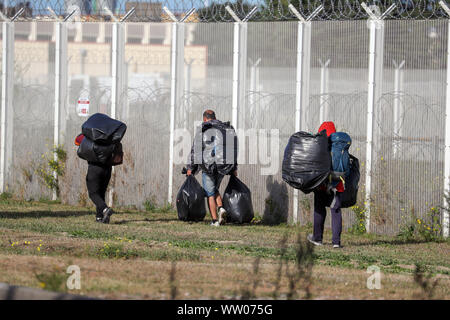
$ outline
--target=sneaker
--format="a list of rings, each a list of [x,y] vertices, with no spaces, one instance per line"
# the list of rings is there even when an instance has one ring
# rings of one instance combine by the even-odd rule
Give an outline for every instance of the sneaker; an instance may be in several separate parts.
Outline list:
[[[314,235],[310,234],[307,236],[307,240],[311,243],[317,246],[319,246],[323,245],[322,242],[323,241],[315,241],[313,240],[313,236]]]
[[[103,210],[103,214],[102,223],[109,224],[111,215],[114,213],[112,209],[108,207]]]
[[[222,206],[219,210],[218,217],[219,215],[218,221],[220,225],[221,225],[225,224],[226,220],[226,211]]]
[[[341,248],[343,247],[339,244],[333,244],[333,248],[339,249],[337,248]]]
[[[216,222],[211,222],[210,226],[219,227],[220,225],[218,221],[214,221]]]
[[[103,215],[101,216],[96,216],[96,222],[101,223],[103,219]]]

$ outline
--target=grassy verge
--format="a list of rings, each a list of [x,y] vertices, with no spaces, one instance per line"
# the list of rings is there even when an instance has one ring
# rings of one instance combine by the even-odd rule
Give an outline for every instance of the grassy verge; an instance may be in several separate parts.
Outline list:
[[[311,255],[315,265],[311,271],[311,284],[306,284],[303,278],[298,279],[292,276],[292,272],[299,264],[297,233],[304,239],[310,229],[284,225],[269,226],[258,223],[246,225],[228,225],[217,228],[209,227],[209,221],[197,223],[184,223],[177,220],[175,212],[143,212],[131,209],[119,210],[109,225],[94,223],[94,211],[84,208],[68,206],[49,201],[30,202],[5,199],[0,201],[0,282],[40,287],[46,271],[58,269],[61,275],[70,264],[79,264],[82,274],[83,284],[81,293],[100,297],[117,298],[171,298],[176,291],[178,298],[210,298],[249,297],[253,297],[298,298],[391,298],[400,299],[427,296],[417,280],[417,265],[432,279],[439,279],[431,297],[449,298],[450,270],[450,241],[426,242],[404,241],[394,237],[371,235],[353,235],[345,232],[342,237],[343,249],[331,249],[331,233],[325,232],[325,246],[315,248]],[[383,274],[382,290],[369,290],[366,285],[368,266],[377,266]],[[47,279],[60,279],[50,274]],[[296,293],[291,292],[295,282]]]

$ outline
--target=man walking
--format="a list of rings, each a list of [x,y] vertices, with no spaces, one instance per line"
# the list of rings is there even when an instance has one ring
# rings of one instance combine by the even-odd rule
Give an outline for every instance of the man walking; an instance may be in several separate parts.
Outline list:
[[[216,119],[215,111],[207,110],[203,114],[203,122],[195,137],[190,156],[190,161],[187,167],[187,175],[195,174],[200,166],[202,173],[202,185],[208,199],[208,205],[212,219],[211,226],[216,226],[223,225],[226,221],[226,211],[222,205],[222,198],[219,192],[219,188],[224,175],[231,174],[237,175],[237,140],[234,128],[227,122],[222,122]]]
[[[96,206],[96,222],[109,224],[111,215],[115,212],[108,206],[105,201],[106,192],[111,178],[112,166],[119,165],[123,163],[123,154],[122,145],[120,141],[125,133],[126,129],[126,125],[119,121],[110,118],[102,114],[94,114],[83,124],[82,129],[83,133],[77,136],[75,140],[75,145],[79,146],[77,153],[79,157],[88,162],[88,168],[86,177],[86,181],[89,197]],[[98,144],[92,137],[98,140]]]

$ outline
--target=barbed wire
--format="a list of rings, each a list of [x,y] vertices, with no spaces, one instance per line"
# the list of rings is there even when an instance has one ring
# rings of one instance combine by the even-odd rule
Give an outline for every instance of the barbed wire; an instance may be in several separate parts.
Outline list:
[[[363,1],[347,0],[248,0],[236,0],[232,1],[216,0],[67,0],[39,0],[35,1],[19,0],[2,0],[0,4],[0,10],[9,17],[13,17],[21,8],[25,9],[19,20],[55,20],[54,13],[62,18],[75,10],[75,19],[82,21],[111,21],[110,12],[120,17],[134,7],[135,11],[128,21],[145,22],[167,22],[172,21],[164,9],[165,6],[178,18],[183,17],[186,12],[192,8],[197,10],[185,21],[190,22],[230,22],[234,21],[225,6],[229,6],[242,20],[255,6],[259,10],[252,16],[251,21],[280,21],[297,19],[289,8],[290,3],[306,18],[322,4],[323,8],[313,20],[350,20],[367,19],[368,15],[361,5]],[[368,6],[377,6],[376,11],[383,12],[393,4],[397,7],[387,15],[386,19],[442,19],[448,17],[440,5],[438,0],[369,0],[365,1]]]

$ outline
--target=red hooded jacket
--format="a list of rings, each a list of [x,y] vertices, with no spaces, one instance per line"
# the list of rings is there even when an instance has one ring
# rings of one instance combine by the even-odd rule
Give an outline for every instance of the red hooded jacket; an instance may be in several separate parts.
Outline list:
[[[336,132],[336,129],[334,123],[330,121],[326,121],[328,122],[323,122],[319,128],[318,132],[320,133],[321,132],[326,129],[326,133],[329,138],[330,136],[330,135]],[[343,183],[341,182],[340,181],[336,188],[337,192],[344,192],[345,189]],[[325,187],[320,188],[323,190],[327,188]]]

